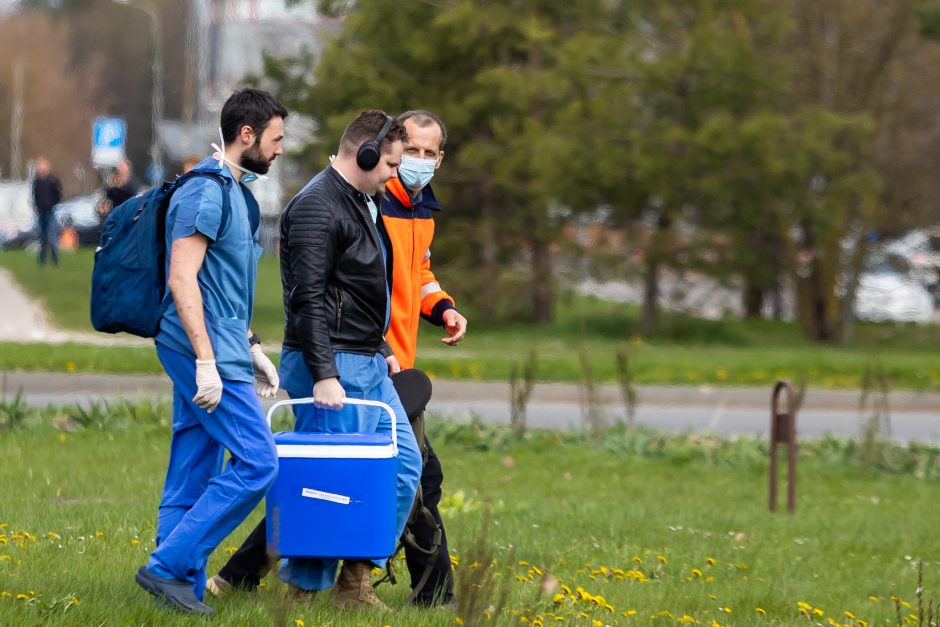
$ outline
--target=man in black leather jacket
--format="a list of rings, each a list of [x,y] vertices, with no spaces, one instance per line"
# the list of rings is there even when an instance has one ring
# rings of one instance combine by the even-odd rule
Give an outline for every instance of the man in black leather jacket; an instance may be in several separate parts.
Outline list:
[[[381,111],[365,111],[348,126],[341,141],[337,157],[291,201],[281,217],[280,257],[286,322],[280,365],[281,386],[294,398],[314,396],[315,406],[297,406],[295,430],[309,432],[391,432],[391,417],[368,408],[350,406],[340,411],[344,396],[383,401],[395,409],[398,444],[398,461],[396,539],[401,535],[411,509],[421,473],[421,455],[406,414],[389,376],[399,369],[383,336],[389,322],[392,267],[391,246],[373,196],[380,193],[399,165],[406,132],[398,122]],[[370,606],[386,607],[373,593],[370,576],[373,566],[384,567],[385,561],[345,560],[330,600],[342,609]],[[334,585],[338,561],[318,559],[289,559],[279,573],[294,594],[306,596]],[[226,572],[229,565],[207,583],[207,590],[215,595],[231,586],[255,587],[254,574]],[[229,561],[249,565],[249,554],[259,561],[258,544],[265,538],[262,524]]]

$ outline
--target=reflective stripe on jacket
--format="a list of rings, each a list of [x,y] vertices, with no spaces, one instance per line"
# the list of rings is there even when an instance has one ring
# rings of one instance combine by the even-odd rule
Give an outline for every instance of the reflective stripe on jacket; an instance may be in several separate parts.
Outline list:
[[[393,257],[393,269],[391,323],[385,336],[402,368],[414,368],[419,319],[423,317],[439,327],[443,325],[443,312],[455,308],[454,299],[442,290],[430,267],[430,248],[434,233],[433,211],[440,211],[441,207],[430,186],[426,186],[414,201],[396,177],[388,181],[381,205],[381,211],[388,235],[392,243]]]

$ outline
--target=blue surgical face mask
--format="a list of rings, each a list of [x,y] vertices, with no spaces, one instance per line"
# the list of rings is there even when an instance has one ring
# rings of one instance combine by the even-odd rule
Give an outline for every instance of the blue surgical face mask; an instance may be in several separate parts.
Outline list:
[[[430,182],[434,175],[437,162],[437,159],[422,159],[405,155],[401,159],[401,163],[398,169],[398,174],[399,178],[405,187],[412,190],[418,190],[424,188]]]

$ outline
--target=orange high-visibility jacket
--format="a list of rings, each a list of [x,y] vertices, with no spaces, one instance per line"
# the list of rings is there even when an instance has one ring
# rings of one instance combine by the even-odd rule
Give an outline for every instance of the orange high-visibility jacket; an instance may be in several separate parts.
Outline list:
[[[414,367],[419,322],[421,317],[438,326],[443,326],[443,312],[456,307],[453,298],[442,290],[430,267],[430,247],[434,233],[433,211],[440,211],[441,207],[430,186],[426,186],[414,201],[397,177],[388,181],[380,210],[392,244],[393,256],[393,271],[390,324],[385,336],[403,369]]]

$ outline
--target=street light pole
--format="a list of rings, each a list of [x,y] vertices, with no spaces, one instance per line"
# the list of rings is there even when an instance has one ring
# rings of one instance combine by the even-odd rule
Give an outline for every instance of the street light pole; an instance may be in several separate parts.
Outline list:
[[[118,4],[136,8],[146,13],[150,20],[150,29],[153,48],[152,61],[152,74],[153,78],[152,95],[152,136],[150,150],[151,164],[157,178],[163,177],[163,163],[159,139],[158,126],[164,116],[163,80],[162,35],[159,10],[157,6],[148,0],[112,0]]]

